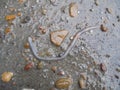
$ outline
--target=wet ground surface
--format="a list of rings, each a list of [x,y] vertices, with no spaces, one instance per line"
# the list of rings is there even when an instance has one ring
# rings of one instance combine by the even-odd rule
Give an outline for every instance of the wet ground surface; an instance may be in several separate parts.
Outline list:
[[[25,88],[39,90],[61,90],[55,87],[55,82],[60,78],[71,76],[72,80],[72,84],[68,88],[63,90],[120,90],[120,55],[119,57],[120,49],[120,18],[120,0],[50,0],[20,0],[24,2],[20,3],[16,0],[0,0],[0,76],[3,73],[8,71],[14,74],[9,83],[5,83],[0,79],[0,90],[22,90]],[[78,40],[74,48],[70,52],[68,56],[64,59],[60,61],[40,61],[36,60],[32,53],[30,49],[24,46],[28,41],[29,36],[35,37],[36,46],[41,56],[45,57],[47,56],[51,56],[53,57],[66,50],[67,47],[71,41],[70,38],[77,32],[84,28],[91,26],[99,26],[102,24],[108,28],[108,31],[104,32],[99,28],[89,31],[82,35]],[[63,42],[60,47],[56,47],[50,40],[50,31],[62,30],[64,29],[67,30],[69,33]],[[71,2],[75,2],[78,6],[78,16],[72,17],[69,14],[69,6]],[[82,72],[87,78],[84,81],[85,85],[85,89],[81,89],[78,83],[81,77]],[[12,23],[5,20],[5,15],[16,14],[16,18],[12,22]],[[25,67],[29,62],[33,62],[34,66],[29,70],[26,71]],[[45,28],[45,34],[40,32],[39,28]],[[7,33],[5,33],[5,30],[8,26],[11,30]],[[20,11],[21,15],[17,15]],[[10,8],[16,8],[13,10]],[[38,62],[39,63],[39,70],[38,67]]]

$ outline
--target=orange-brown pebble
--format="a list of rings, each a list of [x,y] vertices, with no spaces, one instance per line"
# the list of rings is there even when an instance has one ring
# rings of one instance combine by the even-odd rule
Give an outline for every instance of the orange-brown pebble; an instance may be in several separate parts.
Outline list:
[[[11,30],[8,26],[5,30],[5,34],[9,34],[7,33],[11,32]]]
[[[29,43],[28,42],[24,44],[24,48],[28,49],[29,47]]]
[[[6,15],[5,19],[8,21],[13,20],[16,18],[16,15]]]

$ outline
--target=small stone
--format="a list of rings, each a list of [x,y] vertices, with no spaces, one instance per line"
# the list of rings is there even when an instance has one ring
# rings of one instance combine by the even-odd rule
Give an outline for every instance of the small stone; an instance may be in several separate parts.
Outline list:
[[[43,67],[43,62],[40,61],[37,65],[37,69],[42,69]]]
[[[11,30],[8,26],[5,30],[5,34],[7,34],[11,32]]]
[[[69,13],[71,17],[75,17],[78,16],[78,5],[74,2],[70,4],[69,7]]]
[[[111,14],[112,14],[112,9],[110,8],[106,8],[106,11]]]
[[[95,9],[90,9],[91,12],[95,11],[93,10]]]
[[[4,72],[2,75],[2,81],[5,82],[9,82],[13,76],[13,73],[11,72]]]
[[[20,11],[19,13],[18,11],[17,16],[21,16],[22,15]]]
[[[25,16],[21,21],[21,23],[26,24],[24,23],[28,23],[30,20],[30,16]]]
[[[28,63],[26,66],[25,64],[24,70],[27,71],[31,69],[32,67],[33,69],[34,64],[35,63],[32,62]]]
[[[72,36],[71,35],[70,40],[73,40],[75,38]]]
[[[56,2],[56,0],[50,0],[50,1],[52,4]]]
[[[60,46],[63,41],[67,35],[68,33],[68,31],[66,30],[57,30],[59,31],[54,31],[50,33],[51,42],[58,46]]]
[[[103,32],[107,32],[108,30],[107,26],[106,28],[102,23],[100,27],[100,28]]]
[[[52,66],[51,70],[55,73],[57,70],[57,66]]]
[[[116,77],[114,78],[119,79],[119,76],[117,75],[114,76]]]
[[[8,21],[10,21],[15,19],[16,17],[16,15],[8,15],[4,18]]]
[[[65,75],[65,72],[62,70],[61,70],[56,74],[61,75],[63,75],[61,76]]]
[[[58,79],[55,83],[56,88],[61,89],[68,89],[69,87],[72,83],[72,79],[70,78],[62,78]]]
[[[42,9],[42,14],[45,15],[47,14],[47,9],[43,8]]]
[[[16,10],[14,7],[10,7],[9,9],[12,13],[13,12]]]
[[[120,67],[116,68],[116,71],[119,72],[120,72]]]
[[[107,68],[105,64],[103,63],[100,64],[100,69],[104,72],[108,71],[107,70]]]
[[[99,4],[98,0],[94,0],[96,6],[100,5]]]
[[[24,48],[29,49],[27,48],[31,48],[30,47],[28,42],[24,44]]]
[[[84,81],[82,77],[79,81],[79,85],[81,89],[85,89],[86,87],[85,79]]]
[[[81,73],[80,77],[81,75],[81,79],[82,78],[85,80],[87,80],[86,74],[85,73]]]

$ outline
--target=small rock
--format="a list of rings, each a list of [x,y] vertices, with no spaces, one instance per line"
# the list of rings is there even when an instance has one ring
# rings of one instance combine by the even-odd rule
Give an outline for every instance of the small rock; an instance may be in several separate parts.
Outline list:
[[[25,16],[21,21],[21,23],[26,24],[24,23],[28,23],[30,20],[30,16]]]
[[[66,30],[60,30],[58,31],[54,31],[50,33],[51,42],[58,46],[60,46],[63,41],[67,35],[68,33],[68,31]]]
[[[79,81],[79,85],[81,89],[85,89],[86,87],[85,79],[84,81],[82,77]]]
[[[11,28],[7,27],[5,30],[5,34],[7,34],[11,32]]]
[[[45,15],[47,14],[47,9],[43,8],[42,9],[42,14]]]
[[[107,32],[108,30],[107,26],[106,28],[102,23],[100,27],[100,28],[103,32]]]
[[[15,19],[16,17],[16,15],[8,15],[4,18],[8,21],[10,21]]]
[[[43,62],[40,61],[37,65],[37,69],[42,69],[43,67]]]
[[[116,77],[114,78],[119,79],[119,76],[117,75],[114,76]]]
[[[63,75],[61,76],[65,75],[65,72],[62,70],[61,70],[56,74],[61,75]]]
[[[30,47],[28,42],[24,44],[24,48],[28,49]]]
[[[106,8],[106,11],[111,14],[112,14],[112,9],[110,8]]]
[[[32,67],[33,69],[34,64],[35,63],[32,62],[28,63],[26,66],[25,64],[24,70],[27,71],[31,69]]]
[[[4,72],[2,75],[2,81],[5,82],[9,82],[13,76],[13,73],[11,72]]]
[[[68,89],[69,87],[72,83],[72,79],[70,78],[62,78],[58,79],[55,83],[56,88],[61,89]]]
[[[96,6],[100,5],[99,4],[98,0],[94,0]]]
[[[75,17],[78,16],[78,5],[74,2],[70,4],[69,7],[69,13],[71,17]]]
[[[87,80],[86,74],[85,73],[81,73],[80,77],[81,75],[81,79],[82,78],[85,80]]]
[[[52,66],[51,70],[55,73],[57,70],[57,66]]]
[[[105,64],[103,63],[100,64],[100,69],[104,72],[108,71],[107,70],[107,68]]]
[[[120,67],[116,68],[116,71],[119,72],[120,72]]]

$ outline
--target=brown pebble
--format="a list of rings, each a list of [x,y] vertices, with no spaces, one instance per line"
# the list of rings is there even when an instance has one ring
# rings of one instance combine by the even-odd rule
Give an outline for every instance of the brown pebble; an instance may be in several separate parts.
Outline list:
[[[24,44],[24,48],[28,49],[30,47],[28,42]]]
[[[78,16],[78,7],[77,3],[73,2],[74,3],[70,3],[69,8],[69,13],[71,17],[75,17]]]
[[[102,23],[100,27],[100,28],[103,32],[107,32],[108,30],[107,26],[106,28]]]
[[[100,69],[104,72],[108,71],[107,70],[107,68],[105,64],[103,63],[100,64]]]
[[[51,42],[58,46],[60,46],[63,41],[67,35],[68,33],[68,31],[66,30],[59,30],[57,31],[52,31],[50,34]]]
[[[51,69],[54,73],[57,71],[57,66],[52,66]]]
[[[7,27],[5,30],[5,34],[7,34],[11,32],[11,28]]]
[[[85,79],[84,81],[82,77],[79,81],[79,85],[81,89],[85,89],[86,87]]]
[[[8,21],[11,21],[15,19],[16,17],[16,15],[6,15],[5,19]]]

